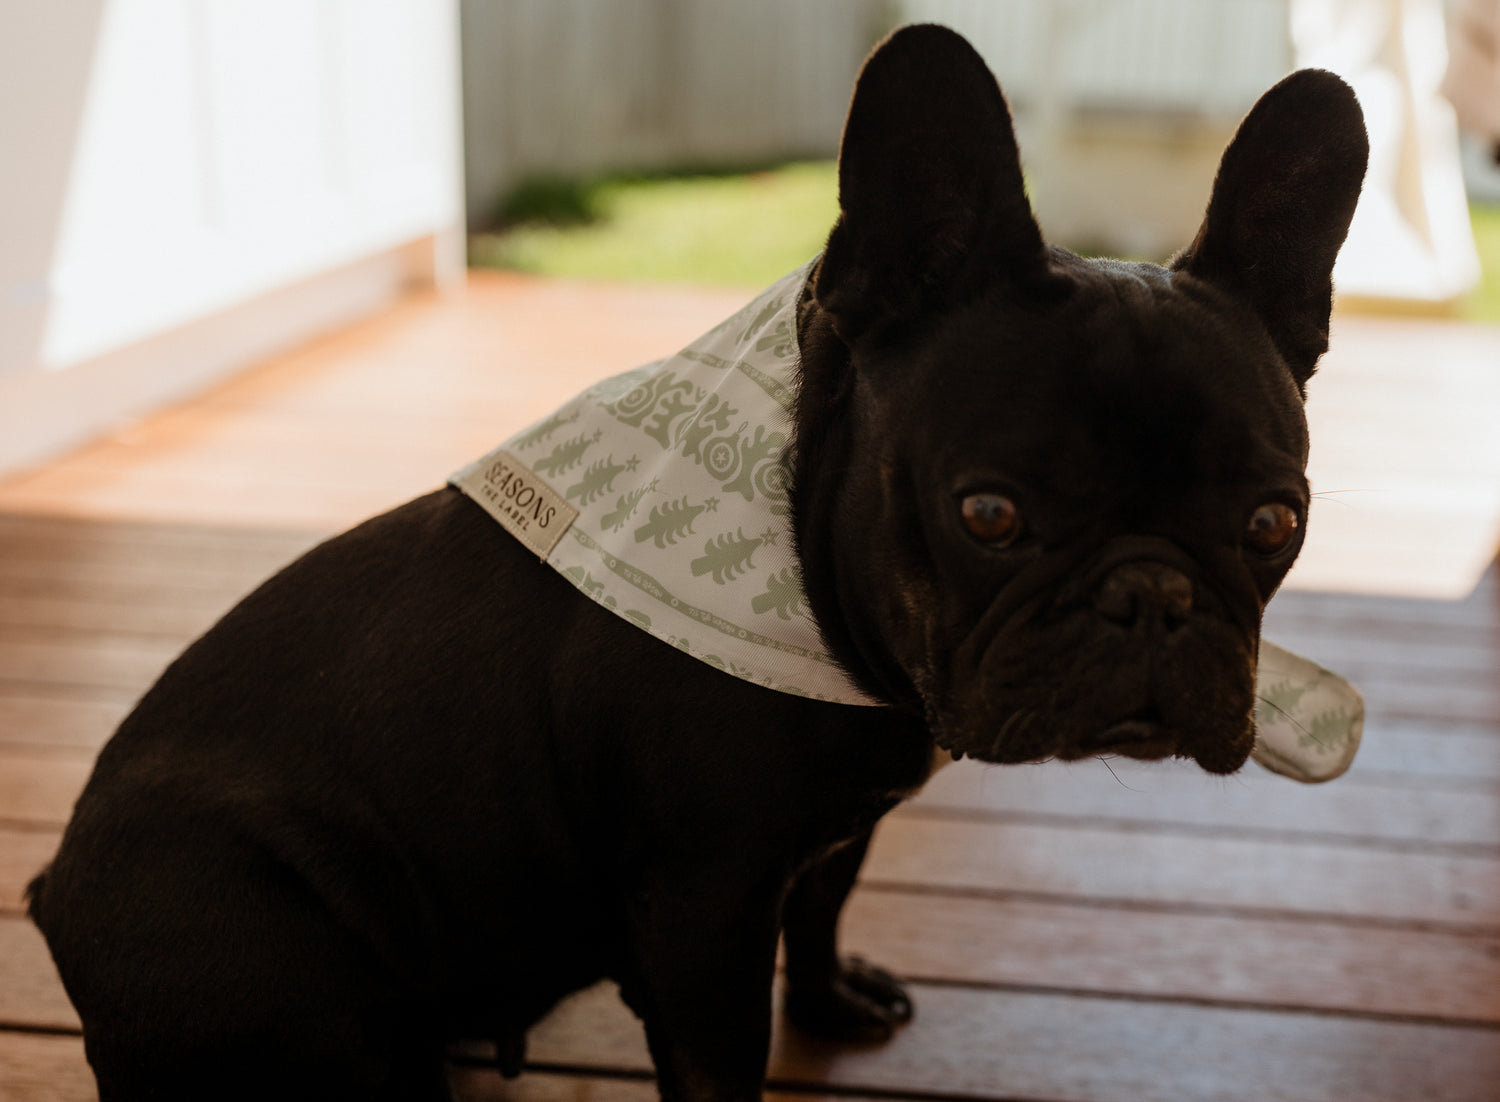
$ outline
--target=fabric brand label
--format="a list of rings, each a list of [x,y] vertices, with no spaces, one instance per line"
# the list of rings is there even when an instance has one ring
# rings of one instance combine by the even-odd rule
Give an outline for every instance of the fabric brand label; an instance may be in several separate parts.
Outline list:
[[[527,467],[508,452],[496,450],[452,481],[484,508],[508,531],[542,559],[546,559],[578,516],[578,510]]]

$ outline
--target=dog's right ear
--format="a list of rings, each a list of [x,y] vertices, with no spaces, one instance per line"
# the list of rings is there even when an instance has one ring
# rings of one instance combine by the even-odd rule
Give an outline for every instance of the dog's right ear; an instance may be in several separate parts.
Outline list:
[[[840,216],[831,233],[817,276],[815,295],[843,342],[851,344],[872,330],[911,319],[937,303],[954,304],[1005,277],[1021,283],[1038,276],[1047,267],[1042,239],[1026,198],[1010,113],[994,78],[977,52],[958,33],[934,24],[899,28],[872,52],[858,78],[841,143],[839,167]]]

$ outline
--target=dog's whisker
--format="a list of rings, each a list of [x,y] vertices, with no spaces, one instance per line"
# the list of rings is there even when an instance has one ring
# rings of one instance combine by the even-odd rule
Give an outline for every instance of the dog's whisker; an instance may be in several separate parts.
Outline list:
[[[1139,793],[1143,791],[1133,787],[1123,781],[1110,764],[1110,759],[1105,756],[1101,755],[1096,758],[1107,769],[1118,784],[1122,787],[1130,791]]]
[[[1309,729],[1299,722],[1293,714],[1277,704],[1267,696],[1257,694],[1256,698],[1277,712],[1300,732],[1308,737],[1312,737]]]
[[[1309,495],[1313,498],[1324,499],[1353,508],[1355,503],[1343,500],[1335,495],[1370,493],[1378,493],[1382,491],[1374,488],[1353,488],[1348,489],[1321,491]]]

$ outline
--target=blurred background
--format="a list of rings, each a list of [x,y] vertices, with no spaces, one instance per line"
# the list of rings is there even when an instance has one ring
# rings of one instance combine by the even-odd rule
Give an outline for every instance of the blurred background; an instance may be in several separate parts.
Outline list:
[[[1480,277],[1460,166],[1460,133],[1440,86],[1462,102],[1500,98],[1493,76],[1468,57],[1448,85],[1443,4],[1307,0],[928,0],[737,4],[471,2],[464,6],[466,192],[470,227],[599,221],[595,233],[527,233],[477,239],[474,261],[548,270],[766,281],[817,246],[834,209],[831,164],[849,88],[867,48],[894,24],[931,20],[958,28],[979,48],[999,78],[1016,116],[1032,197],[1047,236],[1076,250],[1161,260],[1191,239],[1220,153],[1239,119],[1260,94],[1293,67],[1331,67],[1356,85],[1375,141],[1370,181],[1339,275],[1343,295],[1455,309],[1460,316],[1500,318],[1500,298],[1475,291]],[[1500,200],[1500,168],[1492,161],[1493,136],[1476,132],[1466,140],[1475,232],[1491,250],[1499,223],[1483,199]],[[749,191],[723,182],[643,181],[638,173],[773,166],[793,157],[814,163],[751,176]],[[752,205],[758,192],[771,238],[735,245],[733,197]],[[690,220],[652,217],[653,195],[681,205]],[[626,239],[625,229],[655,224],[658,237]],[[705,221],[722,209],[722,226]]]
[[[1016,113],[1032,197],[1048,236],[1077,250],[1162,260],[1192,237],[1222,146],[1257,95],[1291,68],[1317,64],[1343,73],[1358,89],[1375,141],[1370,179],[1337,276],[1342,299],[1381,309],[1500,321],[1500,232],[1493,4],[1411,0],[601,0],[75,0],[50,4],[2,0],[0,29],[0,473],[32,463],[295,342],[381,307],[410,282],[452,283],[466,263],[549,274],[761,286],[818,250],[836,209],[833,158],[850,87],[864,53],[895,24],[942,21],[966,33],[994,67]]]
[[[100,746],[165,665],[267,574],[321,539],[424,491],[599,378],[672,353],[820,249],[837,210],[835,155],[852,82],[868,49],[897,23],[935,19],[965,33],[994,68],[1015,112],[1030,195],[1047,236],[1078,251],[1163,260],[1193,237],[1224,145],[1253,100],[1295,66],[1342,73],[1359,94],[1372,138],[1371,170],[1338,269],[1332,344],[1308,390],[1313,504],[1305,550],[1265,617],[1266,636],[1348,676],[1366,695],[1365,741],[1352,771],[1328,788],[1306,788],[1253,768],[1223,779],[1171,763],[1103,762],[997,769],[955,764],[884,821],[847,912],[844,939],[914,985],[918,1017],[885,1047],[839,1050],[779,1028],[770,1073],[780,1097],[1073,1102],[1495,1102],[1500,1076],[1500,199],[1500,0],[0,0],[0,1102],[95,1099],[76,1017],[21,900],[26,883],[53,851]],[[527,1075],[503,1084],[484,1046],[457,1056],[461,1097],[504,1102],[649,1102],[656,1097],[640,1029],[608,989],[591,990],[531,1032]]]

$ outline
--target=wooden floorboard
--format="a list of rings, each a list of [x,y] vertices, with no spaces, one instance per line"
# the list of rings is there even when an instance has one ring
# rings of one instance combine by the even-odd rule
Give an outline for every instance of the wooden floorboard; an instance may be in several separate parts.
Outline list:
[[[52,856],[60,842],[61,830],[56,828],[37,828],[29,824],[19,825],[0,823],[0,918],[17,916],[22,912],[24,893],[30,881]]]
[[[1195,836],[1192,832],[1128,830],[1119,826],[1067,826],[926,819],[897,813],[884,823],[864,869],[865,880],[882,886],[945,890],[957,893],[1020,894],[1050,898],[1086,896],[1111,903],[1326,917],[1341,915],[1393,924],[1445,926],[1488,931],[1500,926],[1500,857],[1415,853],[1378,847]]]
[[[0,748],[47,746],[95,752],[129,711],[129,702],[112,703],[53,696],[28,695],[19,691],[7,690],[0,694]]]
[[[918,1017],[889,1044],[855,1052],[811,1041],[791,1030],[778,1030],[770,1071],[773,1084],[923,1096],[1032,1100],[1180,1102],[1185,1099],[1244,1102],[1248,1099],[1358,1099],[1362,1102],[1407,1102],[1424,1097],[1454,1102],[1493,1102],[1500,1077],[1500,1045],[1492,1028],[1384,1021],[1336,1015],[1239,1009],[1197,1004],[917,984]],[[649,1067],[640,1028],[605,986],[573,999],[533,1033],[527,1055],[542,1065],[642,1071]]]
[[[1482,729],[1476,732],[1459,726],[1428,723],[1387,722],[1367,723],[1366,735],[1357,758],[1347,777],[1351,783],[1360,783],[1368,776],[1375,775],[1396,784],[1417,785],[1429,779],[1465,781],[1484,784],[1500,780],[1500,740],[1493,729]]]
[[[1126,762],[996,768],[955,764],[882,825],[844,924],[845,944],[914,982],[918,1019],[883,1048],[833,1049],[778,1026],[771,1097],[1064,1102],[1411,1102],[1500,1102],[1500,582],[1476,568],[1470,577],[1381,594],[1289,589],[1273,602],[1266,634],[1354,677],[1370,704],[1364,747],[1352,772],[1327,786],[1303,788],[1251,766],[1234,779]],[[74,1016],[41,939],[22,914],[24,887],[50,856],[99,746],[167,661],[264,577],[326,534],[420,490],[599,373],[600,334],[538,332],[573,309],[603,309],[617,331],[609,371],[652,357],[721,316],[730,297],[633,290],[608,308],[591,288],[499,282],[473,299],[505,323],[433,299],[292,356],[0,489],[0,1102],[93,1099]],[[639,1027],[607,986],[583,993],[533,1032],[528,1073],[507,1084],[473,1047],[450,1070],[458,1097],[476,1102],[642,1102],[655,1095]],[[1356,335],[1371,359],[1367,380],[1334,363],[1320,442],[1366,456],[1369,475],[1401,482],[1420,449],[1406,440],[1382,452],[1362,418],[1393,416],[1411,396],[1410,375],[1369,334],[1409,347],[1433,328],[1387,330],[1383,322]],[[1463,334],[1451,379],[1492,385],[1464,356],[1489,354],[1495,334]],[[1481,496],[1467,473],[1416,518],[1461,509]],[[1351,577],[1391,579],[1418,541]],[[1451,413],[1454,432],[1476,429],[1474,410]],[[1422,539],[1475,529],[1473,516]],[[533,366],[506,374],[494,363],[515,358]],[[1359,469],[1330,467],[1355,490]],[[1451,450],[1427,463],[1459,467]],[[1337,554],[1313,573],[1336,575]]]
[[[942,770],[919,797],[897,814],[943,813],[1006,817],[1007,821],[1067,821],[1090,824],[1199,827],[1195,835],[1249,839],[1296,837],[1353,843],[1409,842],[1415,845],[1463,847],[1500,856],[1500,783],[1432,789],[1354,783],[1316,788],[1290,787],[1285,780],[1254,770],[1231,779],[1213,778],[1176,765],[1156,768],[1092,761],[1072,765],[1004,768],[955,767]]]
[[[0,916],[0,960],[6,961],[5,984],[0,990],[0,1025],[24,1025],[32,1029],[76,1033],[79,1029],[78,1017],[60,984],[40,932],[27,920],[13,916]]]
[[[844,933],[851,945],[906,977],[926,982],[1015,987],[1233,1005],[1323,1010],[1396,1018],[1500,1024],[1500,934],[1361,926],[1341,916],[1326,921],[1255,917],[1241,913],[1200,913],[1173,906],[1133,909],[1090,899],[1046,902],[1032,899],[968,897],[867,886],[854,895],[845,918]],[[1404,961],[1402,969],[1391,969],[1391,960]]]
[[[84,1059],[82,1040],[77,1037],[29,1033],[0,1029],[0,1102],[93,1102],[98,1098],[92,1076]]]

